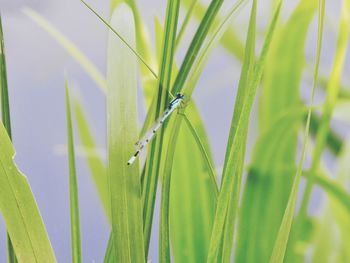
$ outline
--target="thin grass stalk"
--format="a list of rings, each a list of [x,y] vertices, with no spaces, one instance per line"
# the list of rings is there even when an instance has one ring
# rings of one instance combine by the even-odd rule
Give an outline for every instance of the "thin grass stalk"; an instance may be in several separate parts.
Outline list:
[[[12,140],[11,122],[10,113],[10,109],[8,89],[7,76],[6,62],[5,53],[4,40],[2,24],[1,15],[0,16],[0,43],[1,47],[0,52],[0,60],[1,58],[0,67],[0,74],[1,82],[0,80],[1,89],[0,87],[1,107],[2,121],[11,140]],[[8,234],[7,235],[7,241],[8,263],[16,263],[17,259],[14,251],[12,243]]]
[[[79,204],[78,193],[78,188],[76,171],[75,156],[74,142],[73,133],[71,111],[70,101],[70,97],[68,83],[66,80],[65,84],[66,100],[66,110],[67,128],[68,150],[69,176],[70,203],[71,235],[72,263],[81,263],[82,261],[81,245],[80,228]]]

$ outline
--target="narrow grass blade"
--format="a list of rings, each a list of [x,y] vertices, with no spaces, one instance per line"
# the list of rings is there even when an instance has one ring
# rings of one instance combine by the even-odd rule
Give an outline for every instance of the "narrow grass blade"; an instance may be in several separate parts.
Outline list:
[[[231,124],[231,126],[227,146],[224,165],[223,176],[231,175],[235,176],[238,183],[233,195],[230,197],[227,213],[227,219],[229,223],[225,223],[225,228],[220,251],[218,252],[222,257],[222,261],[230,261],[232,252],[234,236],[236,226],[236,222],[238,207],[238,202],[234,199],[239,199],[240,191],[240,186],[239,186],[243,172],[245,152],[245,148],[242,147],[241,151],[238,153],[240,159],[238,162],[240,166],[234,167],[227,167],[228,161],[233,144],[233,140],[237,131],[238,123],[242,114],[243,104],[247,96],[248,92],[247,86],[251,80],[254,72],[255,63],[256,29],[257,2],[253,0],[248,31],[247,36],[245,52],[245,56],[243,64],[235,102],[235,106]],[[242,140],[247,141],[247,132]]]
[[[223,0],[212,0],[196,32],[188,49],[173,86],[172,89],[172,93],[174,94],[178,93],[182,89],[184,84],[187,79],[188,75],[190,72],[199,52],[210,29],[223,2]],[[245,0],[238,0],[243,1]]]
[[[76,122],[79,135],[80,141],[84,149],[87,151],[86,156],[86,160],[99,195],[102,204],[108,219],[111,223],[110,206],[110,201],[108,192],[107,173],[107,169],[104,161],[101,156],[98,152],[94,137],[84,109],[81,101],[76,95],[73,99],[73,107],[75,115]]]
[[[156,120],[160,115],[167,105],[169,87],[171,82],[174,60],[175,44],[179,11],[179,0],[168,0],[163,43],[162,54],[162,58],[160,66],[160,72],[158,89],[155,98],[156,102],[155,107],[150,109]],[[148,151],[148,156],[145,168],[145,175],[143,183],[143,198],[144,204],[143,209],[145,245],[146,255],[147,257],[151,233],[154,210],[155,199],[157,188],[158,179],[160,171],[161,159],[161,154],[163,142],[163,127],[158,132],[158,134],[151,144]],[[161,246],[167,246],[168,244],[159,243],[159,255],[160,259],[167,257],[166,253],[167,249]],[[160,237],[167,234],[169,230],[165,227],[160,226]]]
[[[26,178],[18,169],[13,159],[15,152],[14,148],[1,121],[0,123],[0,208],[5,221],[8,233],[12,242],[15,253],[19,262],[38,263],[38,262],[47,263],[56,262],[56,260],[43,222],[38,208]]]
[[[127,166],[128,159],[134,152],[133,146],[138,137],[137,130],[137,78],[136,80],[137,63],[136,58],[133,53],[121,40],[116,38],[113,32],[109,32],[108,53],[107,80],[108,85],[107,98],[108,154],[108,167],[107,169],[111,202],[112,229],[113,235],[114,253],[117,262],[145,262],[145,257],[143,235],[141,198],[141,190],[139,174],[138,161],[132,166]],[[111,21],[111,25],[119,30],[128,42],[134,45],[135,41],[134,20],[130,8],[124,4],[119,6],[113,13]]]
[[[243,139],[245,138],[248,128],[250,114],[255,97],[258,85],[259,85],[265,64],[266,59],[275,30],[281,8],[282,0],[275,13],[269,26],[267,35],[264,42],[260,57],[256,64],[252,77],[247,85],[246,98],[242,106],[242,112],[238,123],[236,132],[233,141],[232,151],[227,159],[227,167],[238,167],[240,162],[245,161],[240,158],[240,153],[245,146],[246,143]],[[234,193],[236,197],[234,200],[236,208],[238,206],[240,182],[239,178],[223,174],[223,180],[219,195],[216,211],[216,213],[207,262],[217,262],[220,257],[219,252],[221,248],[222,244],[221,240],[223,239],[225,222],[228,222],[232,223],[233,218],[226,218],[228,208],[231,197]]]
[[[311,108],[308,113],[307,122],[305,129],[303,146],[299,163],[296,174],[294,179],[292,188],[285,213],[283,217],[279,232],[275,243],[270,262],[283,262],[292,225],[294,214],[296,204],[299,190],[299,186],[302,174],[307,145],[308,141],[311,118]],[[311,100],[311,104],[313,104],[315,91],[317,84],[321,51],[322,45],[323,28],[324,20],[324,11],[325,1],[321,0],[319,2],[319,25],[317,47],[316,60],[314,78],[312,90]],[[293,251],[293,246],[296,238],[292,238],[291,241],[292,242],[291,246]],[[301,225],[300,222],[297,227]]]
[[[12,140],[11,122],[10,113],[10,109],[8,89],[7,76],[6,63],[5,52],[3,32],[2,25],[1,14],[0,17],[0,86],[0,101],[2,120],[3,123],[11,140]],[[7,234],[7,240],[8,262],[11,263],[16,263],[17,261],[15,253],[13,247],[12,242]]]
[[[322,155],[330,128],[330,124],[332,116],[338,97],[341,77],[343,70],[349,38],[350,5],[350,0],[344,0],[343,3],[342,12],[340,20],[339,33],[335,57],[334,59],[332,71],[327,88],[327,94],[320,124],[316,137],[315,149],[314,149],[311,167],[312,170],[317,170],[320,165]],[[307,183],[304,193],[299,214],[301,216],[307,215],[307,209],[311,196],[313,185],[312,177]]]
[[[66,100],[66,111],[67,127],[68,149],[69,176],[70,196],[70,205],[71,227],[71,233],[72,255],[72,263],[82,263],[81,245],[80,230],[79,207],[78,190],[76,170],[75,159],[75,154],[73,134],[72,122],[70,102],[70,98],[69,89],[67,80],[65,84]]]
[[[166,164],[164,170],[164,174],[169,176],[164,176],[162,183],[161,203],[161,207],[160,214],[161,212],[160,221],[160,237],[159,241],[160,245],[160,249],[159,254],[160,252],[159,262],[170,263],[170,236],[169,232],[170,232],[169,222],[170,208],[169,210],[170,204],[170,197],[171,175],[171,170],[167,170],[172,168],[172,163],[174,159],[174,155],[175,151],[172,150],[168,151],[170,154],[166,154]],[[172,135],[169,143],[171,145],[176,145],[177,136],[179,135],[180,124],[178,123],[182,121],[182,116],[177,114],[174,126],[175,127],[172,131]],[[169,146],[168,149],[172,149]]]
[[[198,1],[199,0],[192,0],[192,1],[188,9],[185,17],[182,23],[181,27],[177,36],[176,43],[176,50],[179,46],[179,45],[181,42],[183,35],[184,34],[192,16],[194,10]]]
[[[0,15],[0,79],[0,88],[1,108],[2,120],[3,124],[5,127],[10,138],[12,137],[11,126],[10,110],[9,97],[8,91],[7,74],[6,64],[5,51],[3,33],[1,17]]]
[[[43,29],[51,36],[71,55],[82,67],[94,81],[98,86],[105,94],[106,91],[106,81],[103,75],[93,64],[79,49],[76,45],[65,36],[52,25],[48,20],[32,9],[26,8],[22,10],[27,16],[39,26]]]
[[[220,41],[221,45],[240,61],[243,61],[244,55],[244,45],[241,41],[237,33],[232,26],[231,28],[227,28],[222,37]],[[193,11],[193,17],[199,21],[203,18],[206,11],[206,6],[202,3],[198,1],[197,0],[196,7]],[[194,0],[183,0],[182,2],[183,6],[190,10],[192,3],[192,1]],[[214,26],[216,27],[221,23],[219,22],[223,20],[219,17],[217,17],[214,22]]]
[[[332,199],[341,205],[343,209],[342,210],[349,214],[350,217],[350,195],[347,190],[348,189],[345,189],[341,183],[334,179],[331,179],[330,176],[325,174],[324,172],[320,171],[316,174],[315,173],[310,171],[303,172],[303,176],[307,178],[314,177],[315,181],[315,183],[323,188]]]

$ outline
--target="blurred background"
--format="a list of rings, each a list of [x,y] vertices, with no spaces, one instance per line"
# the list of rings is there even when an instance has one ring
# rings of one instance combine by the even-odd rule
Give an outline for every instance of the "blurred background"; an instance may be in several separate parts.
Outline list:
[[[20,169],[28,178],[37,201],[57,257],[59,262],[70,262],[70,235],[69,198],[67,158],[65,151],[66,137],[65,103],[64,98],[64,71],[70,80],[76,86],[83,100],[99,146],[103,152],[105,148],[105,100],[103,94],[75,61],[55,40],[39,27],[22,12],[23,7],[29,7],[40,13],[81,49],[101,71],[105,72],[106,57],[107,29],[79,0],[0,0],[0,8],[3,24],[7,62],[14,144],[17,150],[16,161]],[[194,97],[202,114],[217,167],[222,167],[233,109],[237,82],[240,72],[240,63],[219,46],[213,54],[198,84]],[[83,254],[84,262],[102,262],[110,229],[99,200],[84,159],[78,152],[77,165],[79,189]],[[327,22],[321,66],[322,75],[328,76],[332,61],[337,33],[337,26],[341,1],[327,1]],[[149,30],[151,39],[154,39],[153,28],[154,15],[164,20],[166,1],[158,0],[139,0],[138,4]],[[271,0],[261,0],[259,4],[258,27],[262,36],[271,12]],[[247,5],[232,22],[244,42],[246,32],[249,9]],[[187,46],[196,29],[197,22],[193,20],[187,31],[182,45],[177,55],[177,62],[180,64]],[[305,52],[310,62],[314,60],[316,22],[311,28]],[[157,262],[157,230],[158,218],[157,213],[154,220],[154,233],[149,257],[153,262]],[[107,18],[109,14],[110,1],[89,0],[89,3]],[[6,262],[5,229],[1,218],[0,231],[0,262]],[[258,125],[253,118],[250,128],[251,133],[248,146],[247,161],[249,161],[250,146],[253,145]],[[298,1],[290,0],[284,4],[282,20],[286,19]],[[306,76],[302,84],[304,97],[308,99],[310,95],[310,78]],[[222,9],[224,14],[235,1],[227,0]],[[341,134],[346,135],[349,128],[335,124]],[[140,124],[145,112],[144,106],[140,98]],[[317,100],[322,101],[322,94],[317,94]],[[350,69],[347,63],[345,72]],[[78,135],[75,143],[79,145]],[[186,11],[182,10],[182,19]],[[318,207],[315,201],[315,212]],[[328,160],[332,164],[330,156]]]

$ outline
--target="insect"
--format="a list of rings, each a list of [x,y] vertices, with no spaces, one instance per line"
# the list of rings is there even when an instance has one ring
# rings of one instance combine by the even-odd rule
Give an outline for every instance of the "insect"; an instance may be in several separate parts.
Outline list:
[[[165,121],[171,114],[180,104],[183,100],[184,99],[184,95],[180,93],[178,93],[175,98],[171,101],[165,111],[162,115],[155,123],[149,131],[145,133],[145,134],[135,145],[137,149],[137,150],[134,155],[130,158],[127,164],[130,165],[135,161],[137,157],[154,136],[159,128],[160,128]]]

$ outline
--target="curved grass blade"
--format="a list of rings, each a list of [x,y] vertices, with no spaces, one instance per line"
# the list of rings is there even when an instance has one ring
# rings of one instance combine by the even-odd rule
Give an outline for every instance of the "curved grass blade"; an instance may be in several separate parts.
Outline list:
[[[101,22],[102,22],[119,38],[134,54],[147,68],[152,74],[156,80],[158,78],[156,73],[155,72],[152,68],[146,61],[124,37],[124,36],[114,29],[112,25],[109,23],[91,7],[88,3],[83,0],[80,0],[93,14],[97,16]]]
[[[15,253],[19,262],[38,263],[50,263],[56,261],[46,230],[36,203],[27,180],[25,176],[19,171],[14,162],[13,158],[15,154],[14,148],[1,121],[0,123],[0,209],[5,220],[8,233],[12,242]]]
[[[94,81],[102,91],[104,93],[106,93],[106,81],[104,76],[82,52],[78,48],[75,44],[66,37],[59,31],[45,18],[32,9],[26,8],[22,10],[27,16],[50,35],[70,54],[82,67]]]
[[[72,121],[70,103],[70,97],[68,84],[66,79],[65,85],[66,99],[66,111],[67,127],[68,149],[69,176],[70,196],[70,205],[71,227],[71,233],[72,255],[72,263],[81,263],[82,261],[81,247],[80,228],[79,210],[78,189],[76,172],[75,155],[73,134]]]
[[[303,146],[300,159],[290,195],[285,213],[283,217],[279,232],[277,236],[276,242],[271,256],[270,262],[275,263],[279,262],[283,262],[291,228],[293,220],[295,208],[296,205],[300,182],[303,170],[304,161],[308,142],[310,125],[311,120],[312,110],[310,109],[308,113],[306,127],[305,126],[304,139]],[[322,46],[322,41],[323,33],[325,0],[319,0],[319,17],[318,21],[319,25],[318,34],[315,69],[313,82],[311,98],[311,106],[314,102],[314,96],[317,84],[319,70],[320,58]]]
[[[138,161],[132,166],[127,166],[128,157],[132,155],[134,142],[137,141],[137,109],[136,105],[137,101],[137,63],[136,58],[131,50],[119,39],[114,36],[114,32],[110,31],[109,35],[108,50],[107,83],[108,83],[107,96],[108,156],[108,166],[107,171],[108,175],[111,206],[112,226],[114,250],[115,258],[117,262],[144,262],[145,258],[142,219],[141,190],[138,166]],[[130,44],[135,44],[134,19],[131,10],[127,5],[121,4],[114,12],[110,23],[119,30],[125,37]]]

